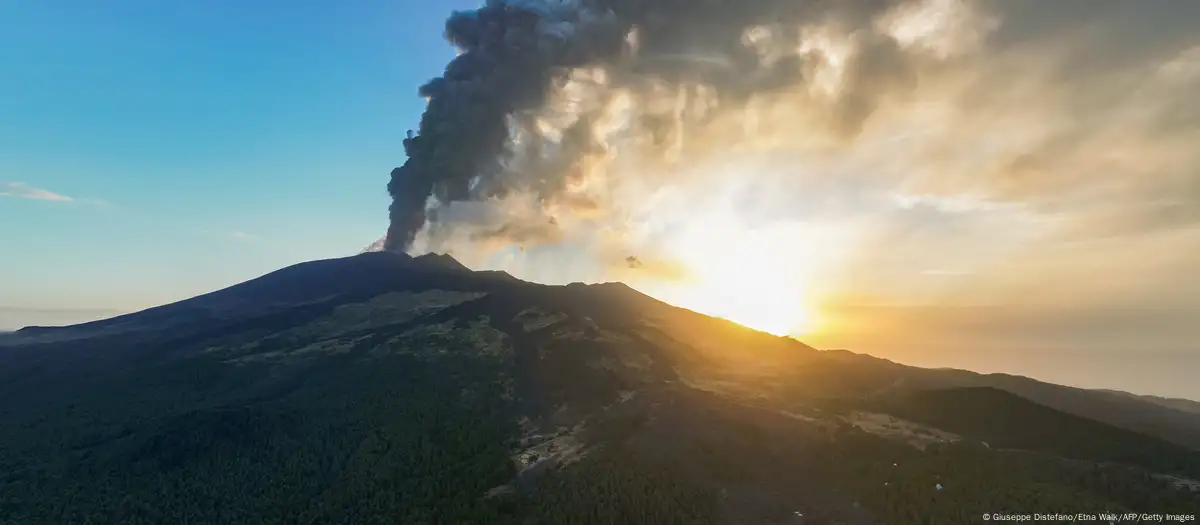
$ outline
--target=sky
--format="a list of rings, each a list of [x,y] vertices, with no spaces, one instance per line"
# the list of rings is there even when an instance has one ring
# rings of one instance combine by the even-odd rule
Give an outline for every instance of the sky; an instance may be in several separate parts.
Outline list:
[[[473,2],[404,2],[263,1],[161,2],[146,0],[57,0],[52,2],[0,1],[0,88],[0,308],[0,329],[37,321],[40,314],[18,315],[14,310],[134,310],[211,291],[299,261],[354,254],[386,228],[387,172],[403,161],[402,137],[418,120],[424,105],[415,88],[438,74],[455,51],[442,40],[441,26],[449,10],[473,7]]]
[[[703,10],[658,29],[629,34],[623,57],[562,73],[543,104],[512,119],[507,158],[490,183],[506,192],[441,204],[413,250],[449,252],[474,268],[499,268],[540,283],[621,280],[669,302],[829,348],[847,348],[914,365],[1021,374],[1058,383],[1200,399],[1200,200],[1200,3],[1160,0],[1151,4],[1105,0],[898,0],[894,2],[847,2],[845,10],[827,13],[793,10],[787,1],[742,4],[774,9],[773,24],[738,25],[740,17],[721,13],[722,26],[706,25]],[[299,261],[354,254],[387,228],[387,173],[405,161],[401,141],[425,108],[416,88],[440,72],[457,53],[442,36],[450,11],[475,7],[477,2],[181,2],[60,0],[55,2],[0,2],[0,48],[22,50],[0,58],[0,328],[73,322],[153,306],[224,287]],[[587,148],[566,141],[580,121],[587,124]],[[800,75],[779,77],[776,64],[798,64]],[[713,42],[742,46],[732,54]]]

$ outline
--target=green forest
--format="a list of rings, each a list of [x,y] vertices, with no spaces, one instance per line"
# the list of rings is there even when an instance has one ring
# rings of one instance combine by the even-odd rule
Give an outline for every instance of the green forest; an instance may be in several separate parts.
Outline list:
[[[544,326],[532,332],[509,320],[525,306],[484,314],[470,304],[429,317],[395,315],[382,320],[355,310],[275,319],[283,328],[247,328],[144,345],[96,344],[51,348],[9,349],[2,379],[6,402],[0,403],[0,523],[7,524],[373,524],[611,524],[802,523],[871,523],[938,524],[975,522],[983,512],[1198,512],[1200,494],[1179,489],[1154,473],[1195,471],[1193,452],[1048,412],[1006,414],[1007,420],[1045,427],[1003,431],[975,416],[982,408],[1002,415],[1011,400],[984,392],[982,398],[900,397],[876,408],[959,433],[971,439],[920,449],[839,423],[835,412],[867,406],[854,399],[829,404],[830,420],[810,424],[641,370],[636,377],[619,374],[611,359],[597,360],[626,337],[586,339],[590,319],[573,331]],[[527,464],[519,460],[533,433],[570,436],[582,443],[577,455]],[[1069,440],[1038,440],[1060,428],[1075,428]]]

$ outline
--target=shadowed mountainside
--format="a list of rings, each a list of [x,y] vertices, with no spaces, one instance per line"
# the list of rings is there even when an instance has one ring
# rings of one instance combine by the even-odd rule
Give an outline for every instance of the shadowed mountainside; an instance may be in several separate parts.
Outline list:
[[[954,371],[917,369],[849,352],[828,352],[661,303],[621,284],[546,286],[523,282],[500,272],[472,272],[448,257],[366,253],[354,257],[304,263],[211,294],[116,318],[63,328],[29,328],[0,340],[0,523],[161,522],[480,523],[961,523],[984,512],[1097,509],[1138,512],[1196,509],[1200,501],[1183,480],[1200,478],[1200,455],[1188,438],[1196,414],[1127,396]],[[1143,420],[1120,416],[1136,405]],[[1088,418],[1105,407],[1119,414]]]

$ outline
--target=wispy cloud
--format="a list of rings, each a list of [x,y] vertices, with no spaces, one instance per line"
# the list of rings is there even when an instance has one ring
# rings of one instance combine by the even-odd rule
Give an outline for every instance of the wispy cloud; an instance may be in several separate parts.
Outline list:
[[[921,272],[921,275],[933,277],[962,277],[974,275],[976,273],[969,270],[951,269],[929,269]]]
[[[964,194],[945,196],[927,195],[892,194],[892,200],[897,207],[904,210],[930,209],[945,214],[959,214],[977,212],[998,211],[1007,208],[1013,208],[1017,205],[992,202],[974,198]]]
[[[29,199],[64,202],[70,202],[76,200],[71,197],[40,188],[32,186],[23,182],[0,182],[0,196]]]
[[[229,234],[232,238],[240,240],[250,240],[257,239],[256,235],[241,231],[234,231]]]

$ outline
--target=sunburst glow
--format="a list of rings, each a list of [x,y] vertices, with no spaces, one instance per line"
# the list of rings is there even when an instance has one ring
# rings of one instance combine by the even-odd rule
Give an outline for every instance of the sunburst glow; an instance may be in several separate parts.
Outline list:
[[[645,282],[639,288],[669,303],[777,335],[805,335],[819,329],[820,323],[814,304],[820,292],[815,283],[825,256],[843,243],[830,232],[815,229],[812,225],[797,222],[779,223],[759,228],[751,228],[730,214],[719,213],[689,222],[686,230],[671,240],[668,252],[683,267],[684,277],[674,282]]]
[[[690,258],[687,263],[695,273],[694,282],[686,284],[677,297],[668,297],[669,302],[677,302],[684,307],[733,321],[751,328],[779,335],[800,335],[813,329],[813,314],[805,303],[805,286],[789,272],[769,246],[746,246],[743,250]]]

